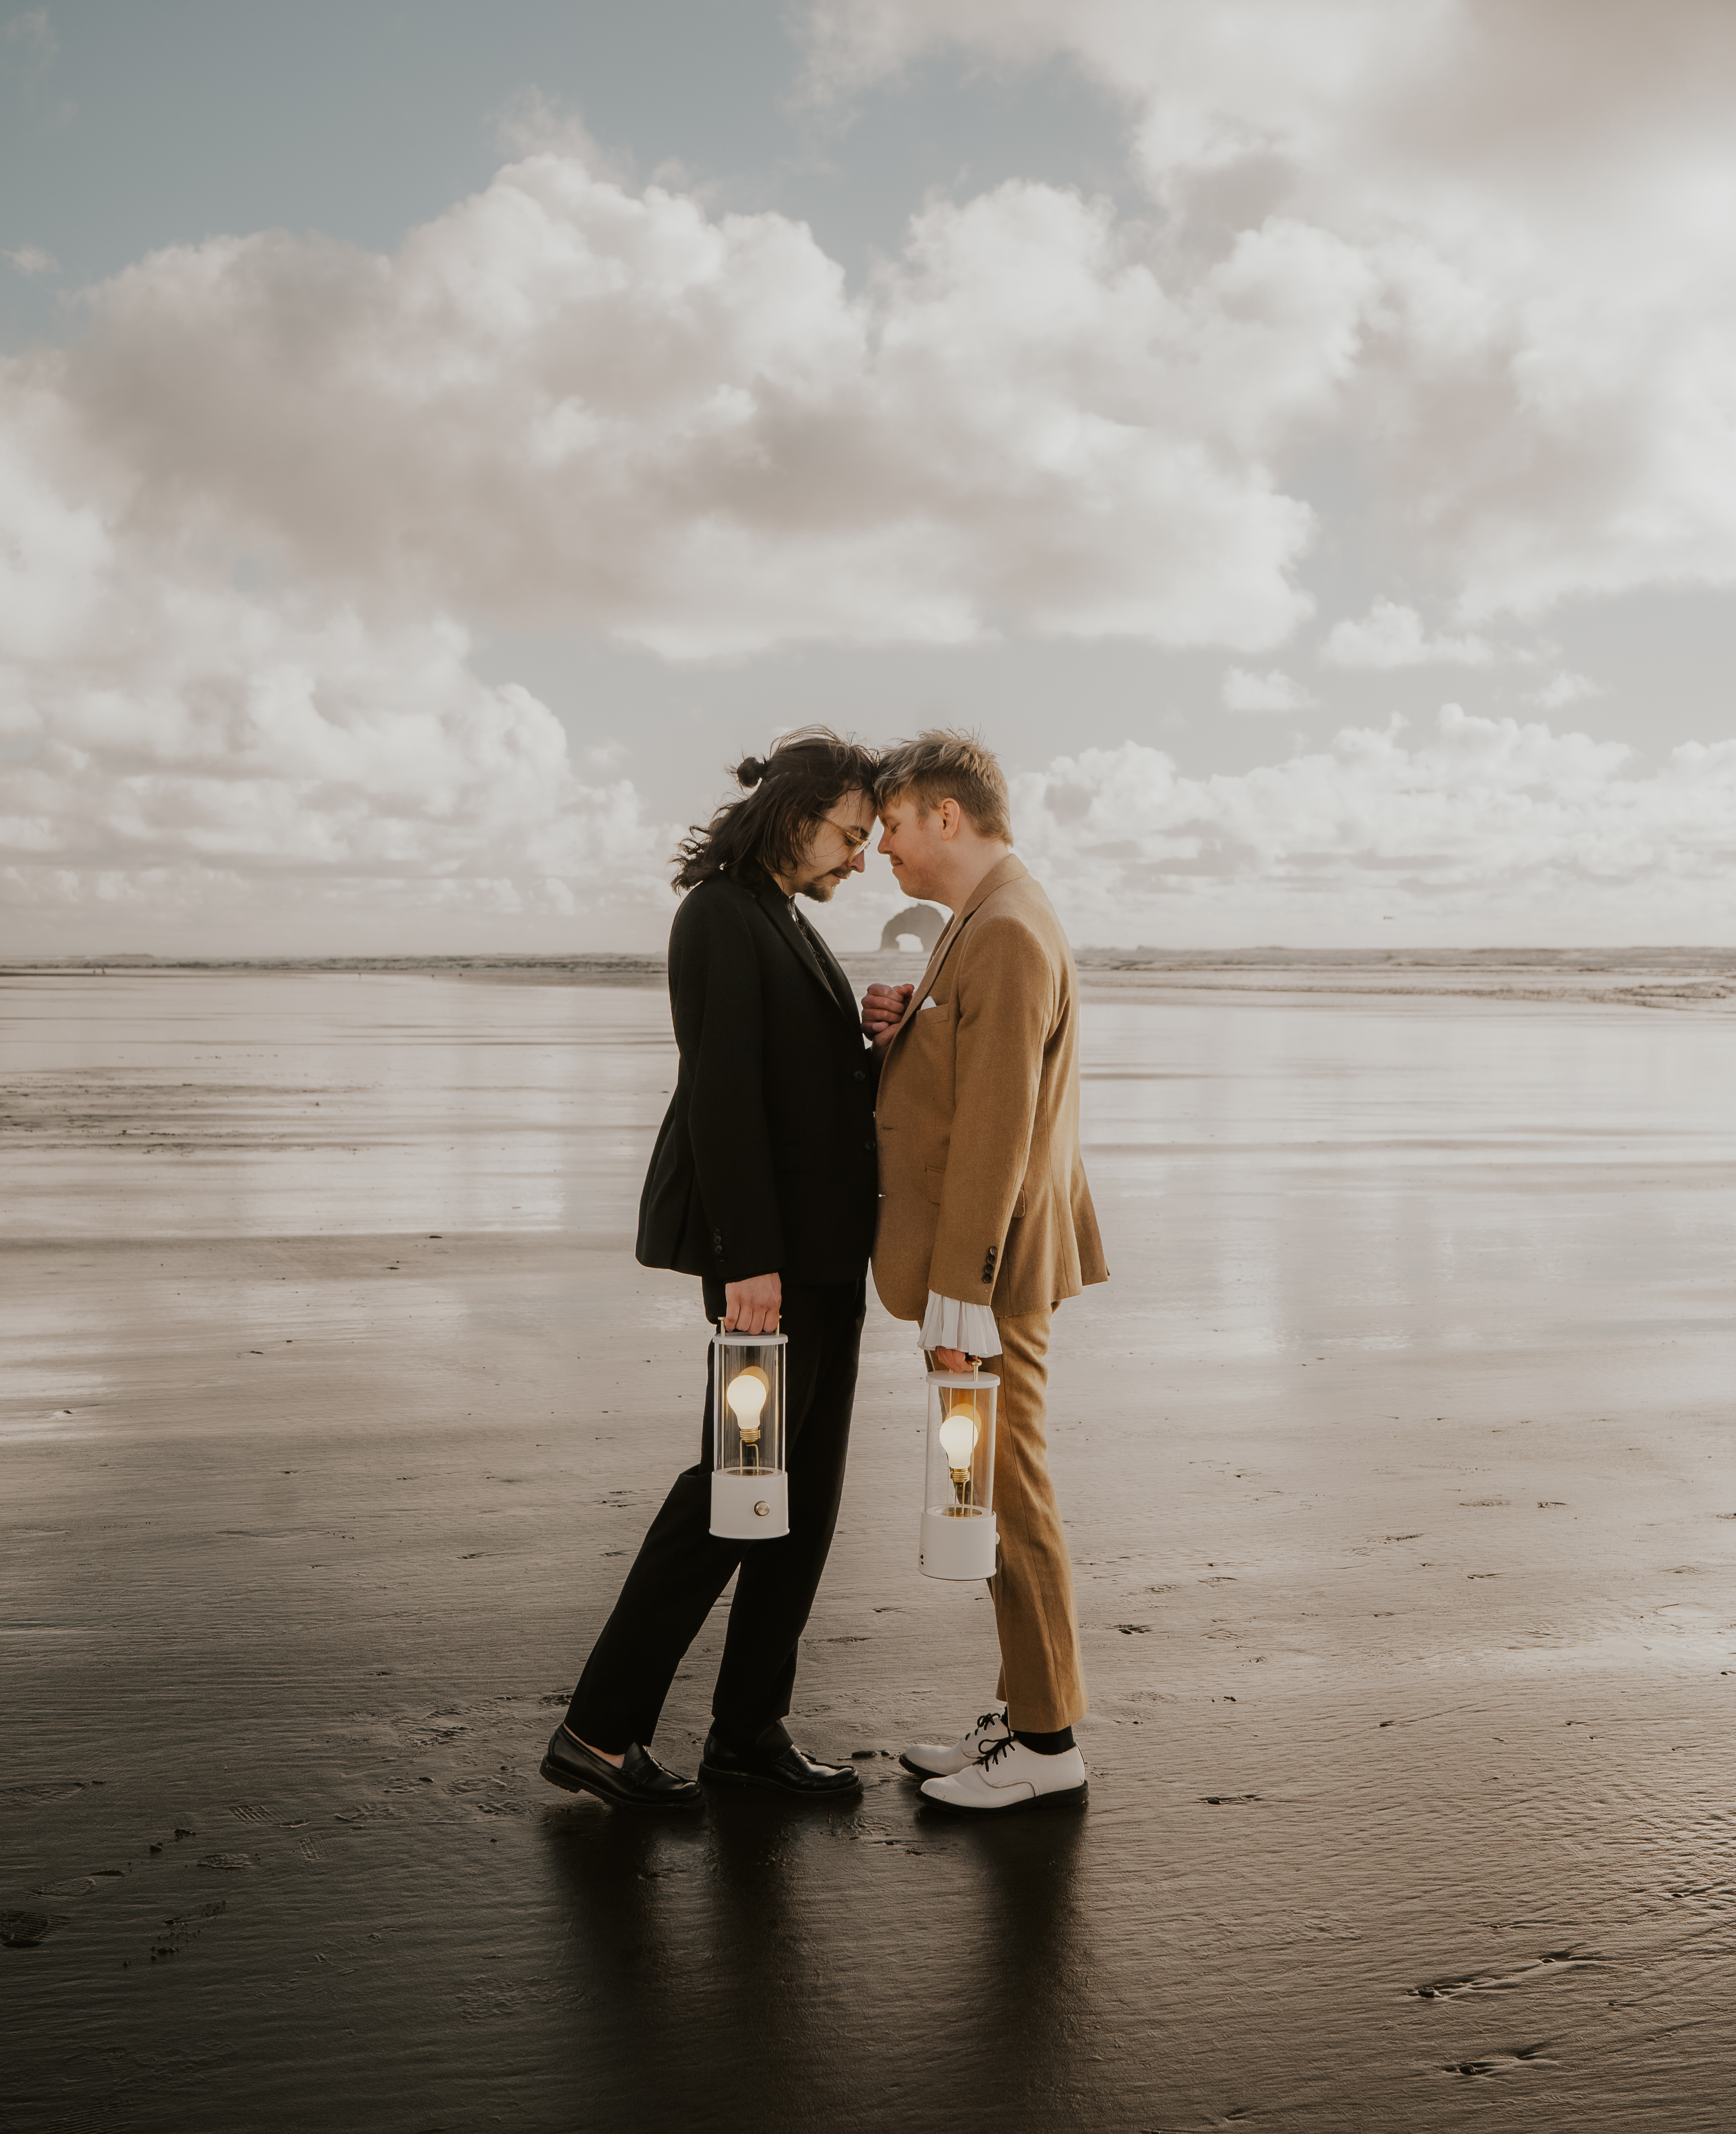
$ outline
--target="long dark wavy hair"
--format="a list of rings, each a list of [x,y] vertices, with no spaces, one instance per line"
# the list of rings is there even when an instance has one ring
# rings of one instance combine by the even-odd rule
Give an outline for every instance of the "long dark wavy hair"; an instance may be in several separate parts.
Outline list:
[[[871,750],[816,724],[781,736],[764,758],[747,756],[730,771],[743,796],[724,803],[704,827],[695,824],[677,848],[673,888],[679,894],[720,873],[757,892],[773,875],[790,873],[804,856],[812,832],[832,807],[852,791],[871,791],[878,765]]]

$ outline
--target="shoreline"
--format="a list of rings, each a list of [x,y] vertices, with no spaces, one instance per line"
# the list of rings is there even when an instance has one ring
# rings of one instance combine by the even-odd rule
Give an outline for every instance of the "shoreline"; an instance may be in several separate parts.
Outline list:
[[[1102,1002],[1145,999],[1294,1000],[1415,998],[1720,1011],[1736,1005],[1736,948],[1295,949],[1275,947],[1236,950],[1082,948],[1075,953],[1082,997]],[[142,957],[0,963],[0,981],[22,984],[53,979],[328,976],[426,977],[470,984],[661,990],[667,968],[663,955],[614,953],[568,956],[436,956],[158,959]],[[919,978],[926,957],[897,950],[837,951],[847,973],[858,983]]]

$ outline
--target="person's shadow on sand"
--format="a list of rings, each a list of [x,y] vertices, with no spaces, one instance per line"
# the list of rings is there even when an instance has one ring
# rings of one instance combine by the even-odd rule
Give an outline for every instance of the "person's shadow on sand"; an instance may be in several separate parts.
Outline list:
[[[1083,1886],[1088,1856],[1088,1811],[1069,1809],[991,1817],[955,1816],[923,1807],[919,1813],[918,1838],[926,1857],[948,1867],[958,1915],[943,1977],[931,1977],[929,1990],[943,1992],[953,2011],[944,2043],[931,2035],[918,2074],[917,2093],[924,2098],[943,2093],[957,2124],[970,2124],[972,2105],[988,2094],[1016,2101],[1020,2123],[1063,2125],[1074,2120],[1091,2085],[1087,2035],[1093,1993],[1091,1921]]]
[[[605,2122],[730,2130],[782,2122],[841,2128],[976,2122],[996,2096],[1050,2097],[1058,2110],[1089,2087],[1078,2062],[1090,1934],[1078,1891],[1087,1819],[1068,1812],[987,1824],[927,1816],[889,1837],[880,1803],[797,1803],[745,1793],[713,1795],[702,1818],[633,1818],[582,1804],[550,1817],[546,1841],[566,1929],[563,1953],[574,2027],[573,2092]]]

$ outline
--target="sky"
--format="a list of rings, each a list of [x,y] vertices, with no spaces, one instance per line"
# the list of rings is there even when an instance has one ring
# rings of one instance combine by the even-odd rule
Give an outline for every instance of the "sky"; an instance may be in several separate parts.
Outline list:
[[[1713,0],[644,0],[308,1],[0,0],[0,911],[11,955],[549,953],[660,946],[673,840],[726,794],[726,764],[812,719],[882,742],[935,724],[980,729],[1011,780],[1016,840],[1081,944],[1362,946],[1729,943],[1736,923],[1736,9]],[[839,947],[868,948],[903,900],[880,859],[822,918]]]

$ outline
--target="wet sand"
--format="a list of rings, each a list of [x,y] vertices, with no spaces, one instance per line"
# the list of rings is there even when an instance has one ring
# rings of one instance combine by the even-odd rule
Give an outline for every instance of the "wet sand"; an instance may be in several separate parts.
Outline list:
[[[632,1822],[542,1785],[535,1764],[641,1528],[697,1430],[702,1336],[692,1285],[632,1266],[631,1213],[673,1059],[658,990],[335,973],[19,977],[4,981],[7,1183],[0,1214],[7,1754],[0,1874],[8,2024],[0,2112],[16,2134],[145,2130],[937,2129],[1688,2130],[1731,2125],[1736,1486],[1729,1465],[1736,1017],[1703,992],[1678,1013],[1568,987],[1542,1001],[1433,979],[1383,998],[1292,971],[1278,993],[1197,968],[1093,978],[1087,1018],[1088,1152],[1116,1279],[1059,1316],[1052,1432],[1093,1683],[1088,1809],[978,1826],[932,1818],[890,1760],[904,1741],[972,1715],[994,1673],[987,1602],[915,1574],[920,1389],[904,1330],[871,1313],[845,1514],[803,1659],[798,1738],[862,1762],[863,1799],[835,1809],[725,1797],[690,1823]],[[658,1745],[689,1769],[705,1726],[716,1628],[678,1681]]]

